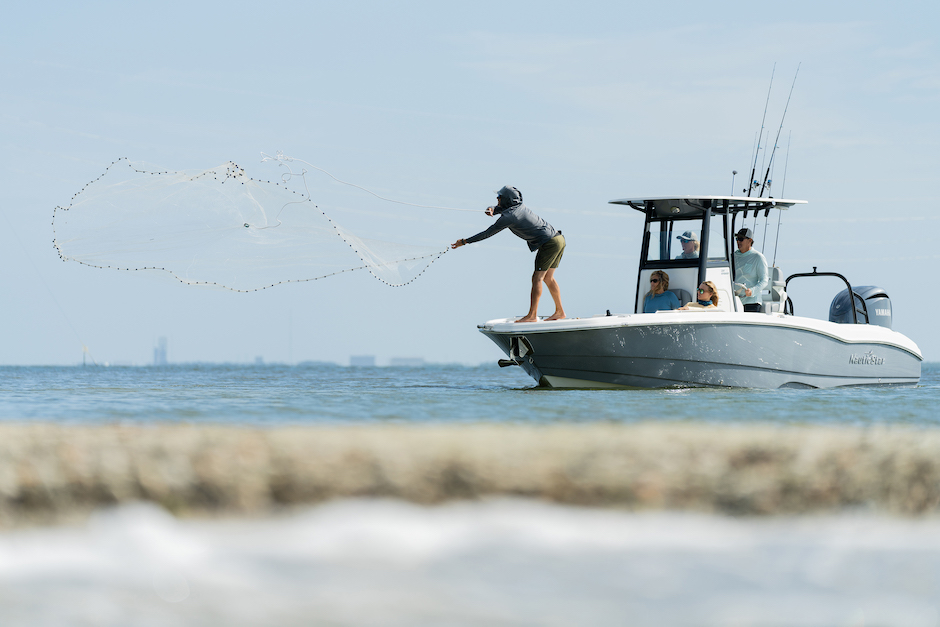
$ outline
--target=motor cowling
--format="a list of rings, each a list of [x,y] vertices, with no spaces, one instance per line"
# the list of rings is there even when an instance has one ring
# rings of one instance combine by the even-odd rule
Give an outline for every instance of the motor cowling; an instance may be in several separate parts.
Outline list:
[[[833,300],[830,307],[829,320],[836,323],[853,324],[852,308],[853,300],[859,324],[873,324],[892,329],[892,311],[890,299],[884,289],[876,286],[859,286],[852,288],[855,294],[854,299],[850,298],[848,289],[841,291]]]

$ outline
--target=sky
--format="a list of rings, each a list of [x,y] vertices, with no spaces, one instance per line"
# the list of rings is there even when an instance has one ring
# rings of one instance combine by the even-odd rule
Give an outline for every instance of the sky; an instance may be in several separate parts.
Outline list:
[[[776,136],[795,74],[796,80],[775,156],[774,196],[809,200],[782,215],[777,250],[760,235],[777,227],[759,224],[757,244],[787,275],[817,269],[842,273],[854,284],[884,287],[894,307],[894,328],[916,341],[928,361],[940,361],[940,332],[933,322],[940,301],[928,278],[940,262],[937,244],[940,219],[933,196],[940,170],[940,78],[939,5],[920,2],[658,2],[293,3],[167,1],[160,3],[19,3],[7,7],[0,28],[0,227],[1,365],[150,364],[159,338],[166,337],[170,362],[298,362],[318,360],[347,364],[351,355],[375,355],[378,365],[398,357],[477,365],[503,356],[476,328],[486,320],[526,313],[533,256],[510,232],[442,255],[415,283],[394,289],[361,272],[247,294],[184,285],[161,273],[120,273],[61,261],[52,245],[51,213],[121,156],[175,170],[211,168],[231,160],[263,179],[262,153],[281,151],[385,196],[411,202],[481,210],[443,214],[433,230],[442,248],[491,224],[482,211],[506,183],[522,190],[527,205],[565,234],[568,245],[557,277],[568,316],[632,312],[643,218],[635,211],[607,203],[615,198],[695,194],[720,195],[741,191],[767,103],[766,131]],[[796,314],[827,318],[829,302],[842,287],[826,280],[807,280],[791,289]],[[392,237],[422,236],[405,224]],[[540,313],[551,314],[551,299],[545,293]]]

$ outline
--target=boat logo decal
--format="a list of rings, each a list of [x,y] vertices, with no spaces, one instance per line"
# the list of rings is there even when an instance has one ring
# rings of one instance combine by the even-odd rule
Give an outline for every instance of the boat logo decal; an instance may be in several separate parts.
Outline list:
[[[854,354],[850,355],[849,360],[849,364],[874,365],[882,365],[884,362],[884,358],[875,356],[871,350],[867,353],[861,354],[862,355]]]

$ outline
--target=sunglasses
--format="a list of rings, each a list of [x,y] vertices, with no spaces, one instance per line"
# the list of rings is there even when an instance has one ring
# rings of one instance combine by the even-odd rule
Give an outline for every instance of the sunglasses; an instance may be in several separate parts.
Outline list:
[[[704,288],[698,288],[698,292],[699,294],[703,294],[707,292],[711,292],[712,291],[708,288],[702,289]]]
[[[749,238],[741,237],[737,237],[735,238],[737,242],[742,242]]]
[[[660,281],[660,279],[658,278],[651,278],[650,281],[652,283],[659,283]]]

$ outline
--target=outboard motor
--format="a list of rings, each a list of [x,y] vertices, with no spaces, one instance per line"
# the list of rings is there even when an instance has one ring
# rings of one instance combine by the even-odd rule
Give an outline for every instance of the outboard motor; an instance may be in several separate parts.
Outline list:
[[[858,322],[878,325],[890,329],[892,328],[892,312],[890,300],[884,289],[874,286],[860,286],[853,288],[855,295],[854,299]],[[853,324],[852,309],[852,300],[847,289],[836,295],[830,306],[829,320],[836,323]],[[868,316],[867,321],[865,314],[866,308]],[[864,308],[861,304],[864,300]]]

